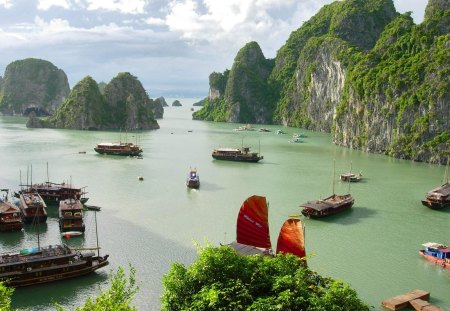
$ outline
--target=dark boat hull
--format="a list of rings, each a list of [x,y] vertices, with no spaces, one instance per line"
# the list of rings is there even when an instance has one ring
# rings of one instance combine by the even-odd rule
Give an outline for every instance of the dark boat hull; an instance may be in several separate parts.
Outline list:
[[[438,210],[441,209],[448,207],[450,207],[450,202],[447,202],[433,201],[425,199],[421,201],[423,205],[432,209]]]
[[[329,208],[321,210],[317,210],[310,208],[305,208],[302,210],[302,214],[307,217],[316,219],[318,218],[322,218],[337,214],[349,209],[353,206],[354,202],[353,198],[349,197],[340,202],[336,202],[329,207]]]
[[[243,155],[239,156],[235,156],[217,155],[213,154],[212,157],[217,160],[237,161],[240,162],[251,162],[255,163],[263,159],[263,156],[247,156]]]
[[[137,156],[141,155],[142,151],[115,151],[107,150],[96,148],[94,148],[95,151],[100,154],[110,155],[129,156]]]
[[[23,227],[23,223],[21,222],[16,222],[12,223],[0,223],[0,232],[5,232],[20,231]]]
[[[198,189],[200,186],[200,182],[197,180],[189,180],[186,182],[186,186],[189,188]]]

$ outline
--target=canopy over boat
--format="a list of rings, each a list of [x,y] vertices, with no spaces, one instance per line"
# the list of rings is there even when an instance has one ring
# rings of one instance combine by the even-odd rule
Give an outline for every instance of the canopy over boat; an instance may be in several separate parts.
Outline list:
[[[245,200],[241,206],[237,220],[237,242],[241,244],[251,245],[251,246],[269,249],[271,246],[268,219],[268,208],[266,198],[262,196],[253,195]]]
[[[277,243],[277,253],[289,253],[297,256],[301,258],[306,255],[305,249],[304,238],[304,232],[302,223],[300,219],[289,218],[285,221],[280,231]]]

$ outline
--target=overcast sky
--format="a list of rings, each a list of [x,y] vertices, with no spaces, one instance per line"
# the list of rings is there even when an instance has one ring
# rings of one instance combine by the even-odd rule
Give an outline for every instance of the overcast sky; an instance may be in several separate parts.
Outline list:
[[[204,98],[208,93],[208,77],[211,72],[220,72],[231,68],[236,53],[249,41],[258,41],[266,58],[274,58],[278,49],[285,43],[291,32],[297,29],[324,5],[333,2],[332,0],[174,0],[170,1],[156,0],[0,0],[0,75],[3,76],[6,66],[13,61],[31,57],[48,60],[67,74],[71,88],[88,74],[98,82],[108,82],[120,72],[129,72],[138,78],[147,90],[151,98],[162,97],[189,97]],[[416,24],[422,22],[427,0],[394,0],[397,11],[401,13],[411,11]]]

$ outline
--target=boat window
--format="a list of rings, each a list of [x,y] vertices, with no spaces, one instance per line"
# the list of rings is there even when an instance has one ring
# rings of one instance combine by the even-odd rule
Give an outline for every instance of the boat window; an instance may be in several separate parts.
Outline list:
[[[64,215],[67,216],[72,216],[72,212],[65,212]]]

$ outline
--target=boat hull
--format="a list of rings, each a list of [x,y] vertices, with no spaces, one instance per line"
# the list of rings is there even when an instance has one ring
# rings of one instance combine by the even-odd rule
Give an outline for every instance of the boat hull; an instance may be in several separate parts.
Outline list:
[[[332,196],[322,201],[320,200],[306,203],[306,205],[309,203],[315,204],[319,204],[325,202],[329,203],[329,207],[325,209],[318,210],[313,208],[303,206],[302,214],[305,216],[311,218],[322,218],[337,214],[342,212],[352,207],[354,203],[354,199],[349,195],[345,195],[343,196],[337,196],[343,198],[336,202],[330,203],[327,201],[334,196]]]
[[[235,161],[242,162],[251,162],[255,163],[263,159],[263,156],[252,156],[238,155],[234,156],[222,155],[218,155],[212,154],[212,157],[217,160]]]
[[[23,227],[23,223],[21,222],[16,222],[12,223],[0,223],[0,232],[5,232],[20,231]]]
[[[141,151],[119,151],[105,150],[97,148],[94,148],[95,151],[100,154],[105,155],[110,155],[129,156],[138,156],[143,152]]]
[[[197,180],[189,180],[186,182],[186,186],[189,188],[198,189],[200,186],[200,182]]]
[[[437,258],[428,254],[423,250],[420,250],[419,253],[421,255],[428,261],[433,263],[439,266],[448,270],[450,270],[450,260],[448,259],[443,259]]]
[[[450,207],[450,202],[433,201],[431,200],[425,199],[421,201],[423,205],[430,208],[431,209],[440,210],[438,209],[443,209],[447,207]]]

